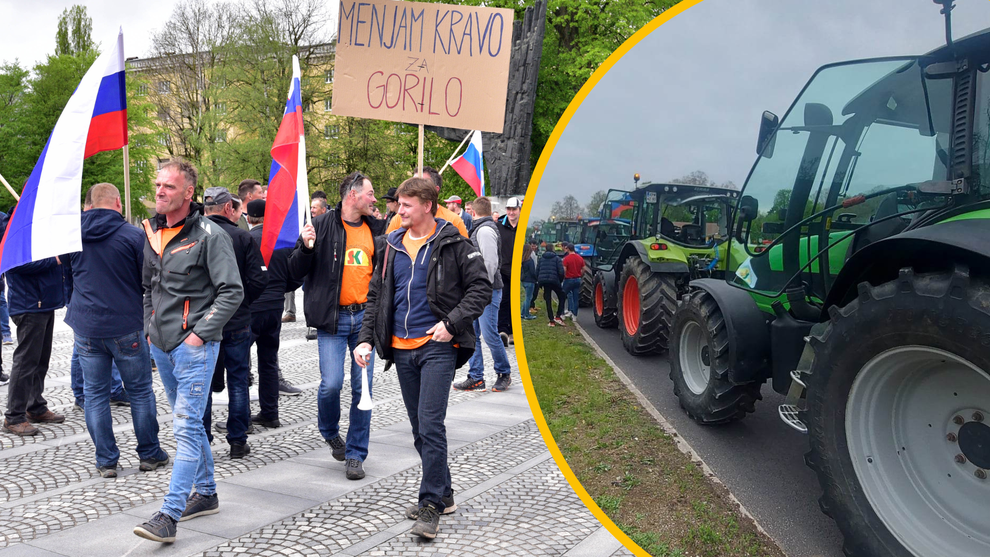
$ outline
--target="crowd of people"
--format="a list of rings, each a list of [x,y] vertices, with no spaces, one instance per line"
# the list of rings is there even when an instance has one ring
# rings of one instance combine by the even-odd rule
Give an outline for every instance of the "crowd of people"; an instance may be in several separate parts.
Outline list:
[[[133,530],[136,535],[162,543],[174,542],[178,522],[219,512],[210,430],[225,434],[232,460],[249,455],[248,436],[254,425],[279,428],[278,397],[301,392],[282,378],[278,358],[281,323],[296,320],[295,291],[302,287],[304,319],[317,343],[321,379],[317,396],[318,430],[348,479],[361,480],[368,455],[372,411],[359,408],[364,374],[370,392],[376,356],[395,368],[423,471],[418,503],[406,510],[414,534],[429,539],[437,536],[440,515],[456,511],[447,459],[445,419],[450,389],[486,390],[481,340],[489,346],[497,379],[490,390],[505,391],[512,383],[506,347],[512,342],[508,287],[520,201],[510,197],[502,217],[493,214],[491,199],[480,197],[465,206],[457,195],[440,202],[441,176],[430,167],[387,192],[385,216],[379,212],[372,179],[356,171],[339,185],[340,202],[331,208],[323,191],[314,193],[310,201],[312,221],[304,226],[295,246],[273,250],[267,262],[261,252],[266,199],[265,187],[257,180],[243,180],[235,195],[225,187],[208,187],[197,202],[198,170],[186,161],[174,160],[162,166],[155,181],[155,216],[134,227],[122,218],[120,191],[107,182],[90,186],[81,219],[83,251],[26,264],[8,271],[9,311],[17,333],[3,430],[22,437],[40,433],[36,424],[62,423],[65,417],[52,411],[42,395],[51,355],[56,310],[67,307],[65,321],[73,331],[72,387],[95,447],[95,465],[101,477],[116,478],[120,455],[112,429],[111,404],[130,406],[141,471],[157,470],[171,461],[160,445],[152,367],[156,368],[170,405],[176,447],[168,491],[160,510]],[[340,431],[341,395],[348,358],[351,396],[347,432]],[[212,425],[212,394],[227,390],[228,420]],[[251,347],[256,345],[259,412],[251,415]],[[467,378],[455,383],[455,370],[469,362]]]

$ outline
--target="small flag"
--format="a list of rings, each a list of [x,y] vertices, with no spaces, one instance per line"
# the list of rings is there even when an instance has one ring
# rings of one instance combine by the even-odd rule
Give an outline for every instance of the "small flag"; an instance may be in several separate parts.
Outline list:
[[[478,197],[483,196],[485,191],[484,182],[482,139],[481,131],[474,131],[470,142],[464,154],[451,163],[451,167],[471,186]]]
[[[261,247],[262,254],[267,265],[274,249],[294,246],[301,233],[309,207],[306,203],[309,193],[306,166],[306,154],[301,97],[301,74],[298,58],[293,56],[293,75],[291,80],[285,112],[271,150],[272,162],[266,201],[264,226]]]
[[[99,56],[84,76],[63,110],[21,194],[20,200],[10,219],[0,246],[0,273],[24,264],[58,255],[82,250],[80,197],[84,159],[99,152],[119,149],[128,144],[123,39],[121,30],[113,47]]]

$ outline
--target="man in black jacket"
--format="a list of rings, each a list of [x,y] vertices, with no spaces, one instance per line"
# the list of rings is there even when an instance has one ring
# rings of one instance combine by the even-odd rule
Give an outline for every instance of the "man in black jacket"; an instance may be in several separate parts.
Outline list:
[[[359,365],[368,365],[367,356],[375,346],[380,357],[395,362],[402,395],[412,427],[415,447],[421,456],[423,471],[418,504],[407,509],[406,516],[417,521],[410,532],[428,539],[434,539],[439,529],[439,515],[456,511],[447,459],[447,443],[444,423],[450,388],[456,368],[466,363],[475,350],[476,338],[473,324],[492,298],[492,288],[482,254],[448,222],[436,218],[438,195],[433,182],[420,178],[411,178],[402,184],[397,193],[402,227],[388,235],[382,264],[376,266],[368,297],[368,308],[354,357]]]
[[[274,250],[268,263],[268,283],[264,291],[251,305],[251,328],[254,341],[257,345],[260,413],[251,417],[251,421],[270,428],[281,426],[278,414],[279,380],[278,354],[284,294],[294,290],[300,286],[303,281],[291,279],[288,274],[288,258],[293,248],[283,248]],[[250,234],[260,244],[262,237],[266,200],[257,199],[247,204],[247,220],[251,228]]]
[[[224,328],[220,351],[214,374],[222,374],[226,368],[228,396],[228,419],[226,425],[226,438],[230,446],[230,457],[234,459],[242,458],[251,452],[247,443],[247,432],[250,425],[250,414],[249,377],[251,364],[250,349],[253,340],[251,329],[251,304],[264,290],[269,279],[258,241],[249,233],[240,228],[232,220],[233,213],[232,196],[226,188],[220,187],[206,188],[204,195],[204,212],[208,219],[217,225],[230,236],[244,292],[243,300]],[[213,438],[210,432],[212,403],[212,392],[208,395],[203,421],[208,437]]]
[[[346,445],[339,435],[340,393],[343,386],[344,366],[347,353],[356,346],[365,311],[374,258],[380,257],[373,238],[382,234],[384,222],[371,217],[375,196],[371,180],[359,172],[354,172],[345,178],[340,187],[341,203],[305,226],[289,261],[289,273],[295,281],[305,279],[304,310],[307,326],[317,328],[317,334],[321,380],[318,395],[318,423],[321,434],[331,449],[333,457],[341,462],[346,459],[345,472],[348,479],[356,480],[364,477],[363,463],[368,453],[371,413],[357,408],[361,394],[361,367],[352,361],[350,371],[352,396]],[[370,386],[373,366],[369,365],[368,373]]]
[[[503,284],[502,300],[500,304],[498,315],[498,329],[505,345],[513,344],[511,320],[511,303],[510,299],[511,273],[516,232],[520,215],[521,203],[518,198],[510,197],[506,203],[506,214],[497,221],[502,242],[501,249],[502,258],[501,273]]]

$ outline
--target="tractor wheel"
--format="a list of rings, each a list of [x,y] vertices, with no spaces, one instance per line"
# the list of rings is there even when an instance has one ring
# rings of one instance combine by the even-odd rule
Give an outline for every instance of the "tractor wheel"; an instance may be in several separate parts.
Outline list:
[[[760,392],[762,382],[755,381],[740,385],[730,383],[728,375],[732,365],[729,347],[730,342],[722,312],[714,298],[704,290],[696,290],[685,296],[679,304],[674,317],[671,339],[670,358],[670,378],[673,383],[673,391],[681,406],[690,418],[703,425],[718,425],[738,421],[754,411],[756,401],[762,399]]]
[[[677,293],[676,280],[674,275],[652,272],[646,262],[637,256],[631,256],[625,263],[619,282],[619,291],[617,308],[621,323],[619,327],[624,346],[631,355],[642,355],[660,352],[666,349],[672,317],[676,307]]]
[[[614,303],[612,303],[612,296],[607,290],[607,286],[602,276],[596,273],[594,277],[593,296],[593,303],[592,308],[596,324],[599,328],[606,329],[615,328],[618,322],[617,311]]]
[[[594,277],[590,265],[586,264],[582,271],[582,282],[579,300],[579,307],[589,307],[593,305],[594,291]]]
[[[810,450],[805,460],[817,475],[823,491],[819,505],[833,518],[844,537],[846,555],[887,557],[947,555],[962,557],[990,555],[990,372],[990,283],[970,277],[968,268],[958,265],[952,272],[917,274],[909,267],[901,270],[897,279],[875,287],[860,283],[857,298],[841,309],[832,308],[827,329],[810,339],[815,355],[810,371],[803,376],[807,389],[807,410],[801,415],[809,430]]]

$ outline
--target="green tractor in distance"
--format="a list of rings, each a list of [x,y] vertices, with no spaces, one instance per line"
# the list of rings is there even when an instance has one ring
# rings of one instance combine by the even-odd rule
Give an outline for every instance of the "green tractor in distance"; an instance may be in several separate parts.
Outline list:
[[[589,307],[592,303],[592,266],[597,255],[594,249],[594,241],[599,218],[584,219],[579,217],[575,219],[554,219],[543,224],[537,237],[539,244],[544,247],[552,246],[557,253],[563,256],[563,244],[566,242],[574,245],[576,253],[585,259],[585,265],[582,275],[582,286],[579,301],[580,307]]]
[[[725,242],[728,238],[729,215],[738,198],[736,191],[704,186],[656,183],[639,186],[634,191],[608,190],[597,229],[595,251],[598,256],[595,264],[593,306],[596,324],[604,329],[618,325],[625,349],[636,356],[667,350],[671,323],[677,300],[686,290],[691,280],[704,277],[722,277],[726,268]]]
[[[727,256],[730,270],[723,279],[692,280],[690,292],[681,298],[673,322],[670,355],[673,390],[688,415],[700,424],[725,424],[752,413],[764,381],[787,398],[777,411],[784,422],[810,437],[806,459],[824,491],[819,504],[844,534],[844,553],[851,556],[990,556],[990,209],[990,29],[922,55],[827,64],[814,74],[782,119],[765,112],[757,144],[758,157],[744,185]],[[952,3],[944,0],[946,17]]]

